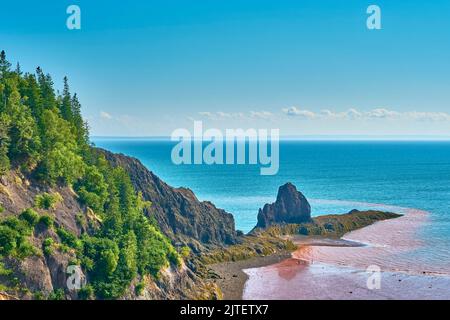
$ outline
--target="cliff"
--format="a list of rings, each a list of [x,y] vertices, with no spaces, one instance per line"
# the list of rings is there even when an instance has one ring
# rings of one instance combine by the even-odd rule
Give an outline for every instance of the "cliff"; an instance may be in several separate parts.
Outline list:
[[[306,198],[301,192],[297,191],[296,187],[291,183],[287,183],[279,188],[275,203],[264,205],[263,209],[259,209],[257,227],[260,228],[266,228],[272,225],[284,223],[289,224],[295,224],[307,222],[311,220],[311,208],[309,203]]]
[[[66,272],[68,266],[78,262],[73,249],[65,245],[64,234],[60,234],[56,230],[65,230],[76,237],[91,236],[102,222],[93,211],[81,204],[77,195],[70,187],[57,185],[51,187],[23,174],[18,170],[11,170],[0,177],[0,218],[8,223],[23,223],[23,212],[30,208],[37,213],[39,220],[27,236],[23,247],[33,251],[25,257],[16,256],[4,257],[0,256],[0,295],[3,299],[10,298],[30,299],[43,298],[53,298],[76,299],[80,298],[76,292],[67,290],[66,282],[69,276]],[[236,241],[233,216],[207,202],[200,202],[189,189],[176,189],[169,186],[148,170],[136,159],[111,153],[103,150],[99,150],[113,166],[122,166],[128,172],[137,191],[141,192],[144,198],[153,203],[146,213],[155,219],[164,234],[180,249],[182,244],[188,244],[194,253],[211,247],[219,248]],[[195,261],[195,255],[190,255],[180,267],[167,266],[160,274],[158,278],[149,277],[133,281],[123,297],[127,299],[210,299],[221,298],[216,286],[204,280],[198,270],[201,266]],[[36,204],[37,199],[41,194],[56,195],[57,201],[50,208],[39,208]],[[42,217],[48,217],[51,222],[51,226],[41,223]],[[137,292],[138,285],[142,288]]]
[[[155,219],[163,233],[167,236],[175,243],[187,244],[196,252],[200,251],[203,247],[220,246],[234,244],[236,240],[235,224],[233,215],[215,207],[210,201],[200,202],[196,197],[192,191],[186,188],[174,188],[169,186],[143,165],[138,159],[119,154],[115,154],[101,149],[96,149],[114,166],[119,166],[125,169],[130,176],[132,183],[137,191],[142,193],[143,198],[152,203],[151,207],[147,210],[147,214]]]

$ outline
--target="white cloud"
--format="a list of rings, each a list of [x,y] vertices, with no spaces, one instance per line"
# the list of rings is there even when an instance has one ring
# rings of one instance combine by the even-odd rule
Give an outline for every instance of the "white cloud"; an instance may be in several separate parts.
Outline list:
[[[269,122],[275,125],[281,126],[286,117],[292,119],[303,119],[311,122],[313,126],[320,126],[319,122],[324,120],[331,129],[334,126],[366,126],[370,123],[382,125],[381,122],[386,122],[386,125],[391,126],[394,120],[397,126],[399,124],[416,126],[418,122],[443,123],[450,122],[450,113],[441,112],[399,111],[384,107],[380,107],[365,111],[355,108],[351,108],[342,111],[330,109],[324,109],[317,112],[295,106],[281,109],[281,112],[273,112],[265,110],[254,110],[242,112],[207,111],[199,112],[197,116],[188,117],[189,121],[195,118],[225,123],[229,125],[234,122],[257,123],[261,121]],[[113,117],[118,120],[120,117]]]
[[[353,108],[351,108],[344,113],[346,118],[351,119],[355,119],[360,118],[364,115],[362,113],[357,110]]]
[[[294,106],[292,106],[288,108],[284,108],[282,111],[289,116],[298,116],[308,118],[314,118],[318,115],[317,114],[311,111],[307,110],[302,110]]]
[[[376,108],[378,109],[374,109],[366,113],[365,116],[368,118],[377,118],[375,119],[384,118],[382,119],[395,118],[401,116],[401,113],[383,108]]]
[[[110,120],[114,118],[111,116],[112,115],[104,111],[101,111],[100,114],[100,118],[108,120]]]
[[[217,114],[220,118],[243,118],[245,117],[244,113],[239,112],[235,113],[230,113],[218,111]]]
[[[197,113],[203,117],[207,118],[211,120],[237,119],[247,119],[256,118],[267,119],[271,117],[273,115],[269,112],[265,111],[251,111],[247,114],[242,112],[237,112],[231,113],[219,111],[217,112],[213,112],[206,111],[202,112]]]
[[[253,118],[265,119],[269,119],[274,116],[273,115],[271,112],[265,111],[250,111],[250,117]]]
[[[450,114],[442,112],[423,112],[411,111],[413,112],[408,112],[404,114],[410,118],[420,121],[450,121]]]
[[[293,107],[281,109],[285,115],[294,117],[297,116],[313,119],[336,119],[353,120],[358,119],[373,120],[373,119],[384,120],[397,119],[423,121],[450,121],[450,114],[443,112],[419,112],[415,111],[407,112],[401,112],[384,108],[376,108],[366,112],[360,111],[354,108],[351,108],[343,112],[337,112],[327,109],[322,110],[318,113],[307,110],[302,110],[294,106]]]

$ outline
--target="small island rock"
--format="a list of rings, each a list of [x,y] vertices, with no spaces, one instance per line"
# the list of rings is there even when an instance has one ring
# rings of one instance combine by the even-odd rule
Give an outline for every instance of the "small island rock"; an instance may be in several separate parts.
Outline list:
[[[257,227],[262,228],[266,228],[272,225],[285,223],[292,224],[297,224],[311,221],[311,208],[309,203],[306,198],[301,192],[297,191],[296,187],[291,183],[287,183],[279,188],[277,198],[275,203],[264,205],[263,209],[259,209]]]

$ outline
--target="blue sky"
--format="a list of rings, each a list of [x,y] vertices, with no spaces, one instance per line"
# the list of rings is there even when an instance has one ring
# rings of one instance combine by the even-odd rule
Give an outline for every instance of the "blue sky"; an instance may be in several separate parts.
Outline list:
[[[0,46],[15,63],[18,59],[24,70],[33,70],[38,64],[60,84],[64,75],[68,75],[73,90],[78,92],[93,135],[135,136],[168,135],[177,127],[192,128],[192,120],[203,120],[206,126],[220,128],[255,127],[280,129],[282,135],[450,135],[450,4],[448,0],[423,1],[335,0],[288,1],[246,0],[82,1],[49,0],[45,1],[8,1],[0,6]],[[366,25],[366,9],[371,3],[380,6],[382,14],[382,30],[367,30]],[[66,29],[66,9],[72,3],[81,7],[82,29],[73,31]]]

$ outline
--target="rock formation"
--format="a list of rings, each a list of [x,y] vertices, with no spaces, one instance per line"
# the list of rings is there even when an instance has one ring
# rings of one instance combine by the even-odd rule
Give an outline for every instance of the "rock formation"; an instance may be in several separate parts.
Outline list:
[[[275,224],[284,224],[282,223],[297,224],[311,221],[311,210],[310,205],[305,197],[301,192],[297,191],[296,187],[291,183],[287,183],[279,188],[277,198],[275,203],[264,205],[263,209],[259,209],[257,227],[262,228],[266,228]]]
[[[200,202],[190,190],[182,188],[178,189],[170,187],[142,165],[137,159],[98,149],[113,166],[122,166],[128,172],[136,190],[142,192],[144,199],[153,202],[147,214],[155,219],[162,231],[175,245],[189,245],[194,253],[202,252],[212,248],[221,248],[227,244],[233,244],[237,239],[233,216],[223,210],[216,208],[211,202]],[[37,195],[44,192],[61,194],[62,200],[55,208],[47,211],[35,208],[40,214],[47,213],[54,217],[55,226],[64,228],[77,236],[88,232],[77,218],[82,217],[91,223],[96,223],[91,210],[78,202],[77,196],[71,188],[57,185],[53,187],[42,184],[16,171],[12,171],[0,177],[0,217],[17,216],[24,210],[33,207]],[[76,260],[72,249],[66,252],[54,249],[51,255],[40,254],[21,259],[0,257],[0,266],[13,271],[11,275],[5,276],[0,274],[0,285],[14,286],[10,279],[18,279],[22,287],[28,289],[27,293],[20,295],[20,299],[31,299],[35,293],[41,293],[46,296],[58,289],[65,289],[68,275],[66,269],[70,262]],[[159,280],[148,280],[149,283],[138,298],[131,286],[124,297],[128,299],[211,299],[219,296],[215,286],[204,280],[197,272],[198,267],[193,261],[185,260],[186,265],[179,269],[169,268],[162,270]],[[51,238],[56,244],[61,242],[54,229],[37,229],[29,240],[37,248],[42,248],[44,240]],[[0,299],[12,299],[18,297],[8,295],[0,289]],[[65,293],[67,299],[77,299],[76,292]]]

